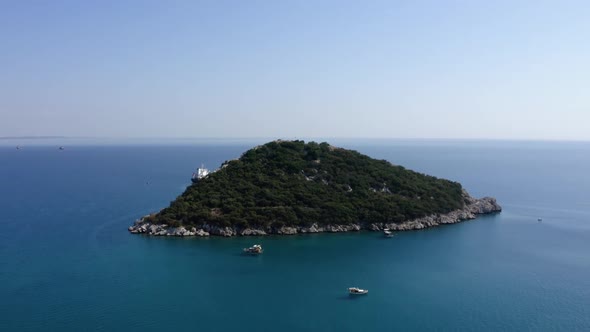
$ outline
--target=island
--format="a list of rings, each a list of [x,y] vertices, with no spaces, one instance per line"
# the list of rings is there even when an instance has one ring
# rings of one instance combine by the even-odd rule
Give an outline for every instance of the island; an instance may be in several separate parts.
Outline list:
[[[224,162],[216,171],[210,172],[190,186],[167,207],[158,212],[139,218],[128,230],[132,233],[159,236],[246,236],[276,234],[288,235],[305,233],[390,230],[395,231],[415,230],[474,219],[478,215],[500,212],[501,208],[494,198],[486,197],[477,199],[470,196],[459,183],[416,172],[384,160],[377,160],[352,150],[335,147],[327,143],[276,140],[253,148],[243,153],[240,158]]]

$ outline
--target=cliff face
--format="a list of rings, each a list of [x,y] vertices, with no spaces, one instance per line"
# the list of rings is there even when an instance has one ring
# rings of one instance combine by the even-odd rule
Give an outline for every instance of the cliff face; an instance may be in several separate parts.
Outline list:
[[[475,219],[478,215],[496,213],[502,210],[501,206],[497,203],[495,198],[487,197],[477,199],[467,196],[467,202],[464,208],[452,211],[448,213],[431,215],[409,221],[399,224],[386,224],[384,228],[388,228],[392,230],[415,230],[447,224],[451,224],[467,220]],[[379,229],[379,225],[375,225]]]

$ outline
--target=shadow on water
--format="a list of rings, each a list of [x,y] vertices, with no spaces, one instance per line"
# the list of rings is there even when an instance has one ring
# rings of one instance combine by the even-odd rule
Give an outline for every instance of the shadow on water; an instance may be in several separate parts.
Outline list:
[[[344,295],[337,297],[338,300],[345,301],[356,301],[362,298],[365,298],[366,296],[367,295],[362,296],[356,295],[352,295],[348,294],[350,295]]]
[[[248,253],[241,251],[240,252],[236,252],[232,253],[232,256],[243,257],[250,257],[257,258],[261,257],[261,255]]]

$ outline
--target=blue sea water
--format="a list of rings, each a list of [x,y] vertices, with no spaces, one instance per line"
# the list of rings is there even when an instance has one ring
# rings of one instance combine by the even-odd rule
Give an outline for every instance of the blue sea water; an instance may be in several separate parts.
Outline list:
[[[211,168],[253,146],[249,143],[221,142],[136,145],[96,144],[73,144],[60,151],[50,143],[26,145],[19,151],[12,146],[0,145],[0,331],[394,331],[590,331],[590,143],[558,142],[444,141],[367,141],[335,141],[340,145],[426,173],[459,181],[475,196],[494,195],[505,209],[502,213],[459,224],[399,234],[390,240],[371,232],[259,238],[152,238],[128,234],[126,228],[138,217],[164,207],[185,189],[194,168],[203,162]],[[240,256],[241,247],[261,242],[266,252],[259,257]],[[371,290],[366,297],[349,297],[345,290],[352,285]]]

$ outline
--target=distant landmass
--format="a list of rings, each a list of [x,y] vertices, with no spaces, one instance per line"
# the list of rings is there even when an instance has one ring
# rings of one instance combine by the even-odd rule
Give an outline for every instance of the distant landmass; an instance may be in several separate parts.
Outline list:
[[[0,136],[0,140],[4,140],[23,139],[61,139],[68,138],[65,136]]]
[[[145,216],[128,228],[131,233],[165,236],[219,236],[285,234],[371,230],[413,230],[474,219],[477,215],[498,212],[502,210],[493,197],[477,199],[470,196],[459,183],[415,172],[383,160],[376,160],[355,151],[340,148],[324,143],[278,140],[247,150],[239,159],[224,162],[219,169],[206,175],[188,188],[166,208],[157,213]]]

